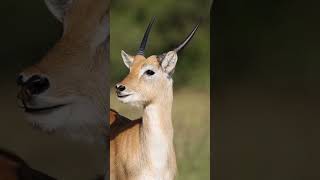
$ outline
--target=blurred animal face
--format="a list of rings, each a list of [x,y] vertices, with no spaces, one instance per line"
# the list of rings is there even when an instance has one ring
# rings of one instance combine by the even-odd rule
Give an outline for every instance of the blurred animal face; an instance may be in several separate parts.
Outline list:
[[[105,98],[101,92],[106,91],[105,85],[107,81],[104,71],[105,66],[97,67],[96,64],[103,64],[100,62],[96,62],[95,59],[90,58],[91,54],[87,54],[83,49],[79,49],[69,54],[67,49],[62,45],[61,47],[57,46],[39,63],[24,70],[18,77],[18,82],[20,89],[18,96],[21,101],[27,117],[35,126],[40,127],[44,130],[49,132],[60,129],[77,134],[82,132],[71,132],[77,129],[81,130],[81,126],[96,124],[96,121],[103,118],[103,107]]]
[[[98,121],[103,122],[106,116],[107,93],[107,75],[108,41],[109,41],[107,22],[107,9],[100,9],[100,15],[95,11],[91,11],[93,7],[98,6],[105,5],[105,0],[94,1],[82,0],[74,4],[66,1],[70,7],[68,13],[63,13],[70,15],[63,17],[69,22],[63,22],[65,27],[63,36],[40,62],[23,70],[18,77],[17,82],[20,88],[18,96],[27,118],[34,126],[48,132],[59,131],[72,136],[85,136],[89,138],[96,130]],[[86,12],[89,19],[97,19],[94,24],[83,23],[79,23],[83,20],[77,20],[75,14],[79,11]],[[80,16],[77,18],[85,18]]]

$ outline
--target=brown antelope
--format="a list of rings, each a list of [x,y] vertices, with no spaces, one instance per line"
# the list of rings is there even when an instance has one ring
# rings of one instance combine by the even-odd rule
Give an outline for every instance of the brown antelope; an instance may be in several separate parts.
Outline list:
[[[33,169],[27,164],[26,165],[25,161],[13,153],[2,149],[0,149],[0,180],[55,180],[55,178],[49,176],[37,170]]]
[[[83,140],[93,141],[95,140],[104,141],[105,131],[109,131],[108,128],[107,116],[109,112],[109,93],[107,68],[109,59],[109,8],[110,0],[45,0],[48,8],[57,19],[63,23],[63,33],[61,38],[49,52],[44,56],[40,62],[24,69],[17,78],[17,82],[20,87],[18,97],[21,102],[28,120],[35,126],[45,131],[50,132],[56,131]]]
[[[114,137],[110,144],[110,175],[112,180],[139,180],[149,180],[153,179],[166,180],[170,180],[174,179],[176,171],[176,161],[173,143],[173,129],[171,117],[171,112],[173,97],[173,82],[172,77],[178,58],[177,54],[192,38],[198,27],[198,24],[182,43],[178,47],[171,51],[162,54],[158,56],[154,55],[145,58],[144,52],[150,30],[154,21],[154,18],[150,23],[146,31],[137,54],[138,55],[132,56],[122,51],[121,54],[125,65],[129,68],[130,72],[121,82],[116,85],[116,91],[118,99],[122,102],[143,108],[143,114],[142,118],[132,122],[131,127]],[[124,119],[119,115],[118,119]],[[123,122],[129,121],[125,118]]]

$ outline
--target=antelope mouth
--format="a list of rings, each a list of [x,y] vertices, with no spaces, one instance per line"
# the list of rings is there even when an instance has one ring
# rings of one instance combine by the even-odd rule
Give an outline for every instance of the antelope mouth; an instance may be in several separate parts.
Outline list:
[[[124,98],[130,96],[132,94],[120,95],[122,94],[117,94],[117,97],[120,98]]]
[[[23,107],[25,108],[25,112],[29,113],[33,113],[42,112],[54,110],[62,107],[66,105],[64,104],[60,105],[58,105],[47,107],[37,108]]]
[[[56,105],[52,106],[44,107],[28,107],[28,106],[24,104],[22,107],[25,111],[27,113],[41,113],[50,112],[61,108],[62,107],[66,106],[67,104]]]

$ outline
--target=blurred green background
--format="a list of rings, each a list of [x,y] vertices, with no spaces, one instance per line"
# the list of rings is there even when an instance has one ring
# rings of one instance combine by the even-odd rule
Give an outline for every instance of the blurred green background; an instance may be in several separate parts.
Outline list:
[[[320,50],[320,22],[320,1],[279,0],[275,1],[237,0],[215,0],[212,23],[214,24],[213,39],[212,43],[214,67],[210,70],[214,74],[213,85],[214,106],[213,122],[214,142],[213,146],[215,167],[214,175],[216,180],[287,180],[320,179],[319,162],[320,113],[319,109],[320,95]]]
[[[131,55],[135,55],[139,46],[147,25],[153,16],[157,18],[150,35],[146,50],[146,56],[161,54],[174,48],[182,41],[199,21],[200,16],[204,18],[197,32],[192,40],[179,56],[174,76],[174,97],[173,112],[174,134],[174,142],[176,150],[178,169],[177,180],[204,180],[210,178],[210,22],[210,0],[176,0],[178,1],[166,0],[159,1],[137,0],[133,1],[127,0],[112,1],[111,16],[111,87],[121,80],[127,75],[128,71],[121,58],[120,51],[124,50]],[[137,118],[141,116],[141,112],[124,104],[119,103],[114,94],[114,89],[111,89],[111,107],[123,114],[131,118]]]

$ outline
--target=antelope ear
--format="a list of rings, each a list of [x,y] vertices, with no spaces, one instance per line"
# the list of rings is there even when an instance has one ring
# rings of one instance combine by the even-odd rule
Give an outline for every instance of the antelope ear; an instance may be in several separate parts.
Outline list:
[[[45,2],[50,12],[61,22],[65,21],[64,20],[64,17],[68,8],[69,8],[72,2],[72,0],[45,0]]]
[[[95,36],[93,42],[93,46],[95,47],[99,45],[109,38],[110,37],[110,33],[109,18],[109,14],[106,13],[102,18],[100,22],[97,27],[95,34]]]
[[[97,25],[96,26],[95,36],[93,42],[93,44],[95,47],[99,45],[107,40],[109,41],[110,35],[110,20],[109,16],[110,12],[110,0],[100,0],[96,1],[92,1],[95,2],[95,8],[94,8],[98,17],[99,17],[99,21]]]
[[[125,65],[126,65],[129,69],[132,64],[134,59],[134,57],[128,54],[124,51],[122,49],[121,54],[122,58]]]
[[[166,53],[161,62],[161,66],[164,71],[170,75],[172,75],[174,71],[178,58],[177,53],[174,51],[168,51],[170,52]]]

